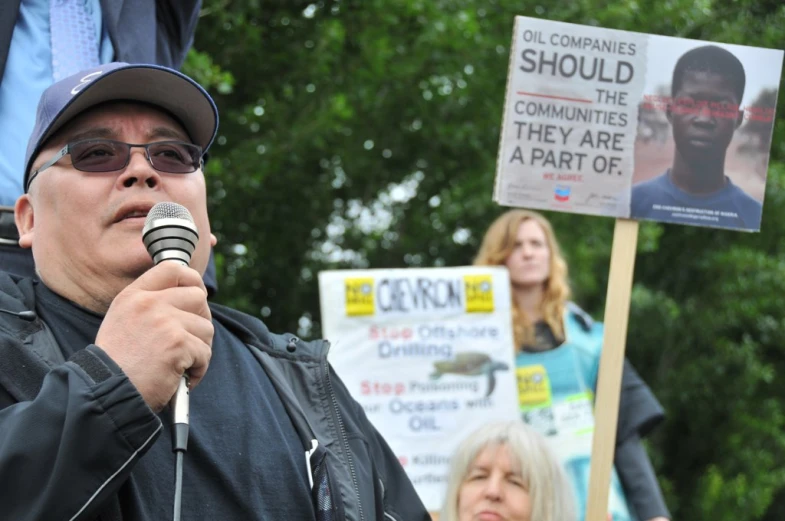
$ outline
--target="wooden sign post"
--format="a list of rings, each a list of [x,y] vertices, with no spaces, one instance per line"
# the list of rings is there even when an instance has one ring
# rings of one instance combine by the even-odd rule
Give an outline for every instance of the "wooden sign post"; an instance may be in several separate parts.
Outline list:
[[[588,498],[586,517],[586,521],[606,521],[610,480],[614,457],[622,374],[638,233],[639,226],[637,220],[617,219],[615,224],[611,255],[604,321],[605,325],[603,346],[600,362],[600,370],[597,383],[595,406],[595,427],[593,439]]]

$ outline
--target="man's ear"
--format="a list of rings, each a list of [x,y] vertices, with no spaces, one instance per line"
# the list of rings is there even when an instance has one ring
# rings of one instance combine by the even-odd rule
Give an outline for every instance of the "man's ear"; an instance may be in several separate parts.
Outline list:
[[[744,111],[740,109],[739,111],[738,109],[737,121],[736,119],[735,129],[739,128],[743,122],[744,118]]]
[[[34,208],[30,199],[30,195],[26,193],[21,196],[16,202],[14,216],[19,235],[19,245],[23,248],[31,248],[33,243],[34,231]]]
[[[672,123],[672,106],[673,100],[672,100],[667,103],[666,112],[666,118],[671,125]]]

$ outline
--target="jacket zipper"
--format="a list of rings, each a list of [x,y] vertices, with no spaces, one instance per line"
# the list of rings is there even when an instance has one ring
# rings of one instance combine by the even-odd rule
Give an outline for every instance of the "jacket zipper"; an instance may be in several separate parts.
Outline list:
[[[344,424],[341,417],[337,401],[331,383],[329,375],[329,365],[324,362],[324,371],[326,383],[333,408],[333,412],[338,425],[342,443],[347,459],[358,506],[360,521],[365,521],[359,490],[355,468],[353,462],[347,437],[346,438]]]

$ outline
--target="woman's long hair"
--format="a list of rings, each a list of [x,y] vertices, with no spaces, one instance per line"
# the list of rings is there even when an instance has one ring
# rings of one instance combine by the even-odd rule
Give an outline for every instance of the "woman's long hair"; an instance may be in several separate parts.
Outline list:
[[[504,265],[515,246],[516,239],[520,225],[529,220],[535,221],[543,230],[550,253],[550,271],[548,279],[544,282],[543,295],[540,310],[545,321],[558,339],[564,339],[563,314],[570,295],[568,280],[568,267],[563,257],[551,225],[547,219],[539,213],[527,210],[516,209],[505,212],[491,224],[484,237],[479,251],[474,261],[474,265]],[[534,326],[523,310],[519,308],[513,298],[513,329],[516,345],[519,349],[524,345],[532,345],[534,341]]]

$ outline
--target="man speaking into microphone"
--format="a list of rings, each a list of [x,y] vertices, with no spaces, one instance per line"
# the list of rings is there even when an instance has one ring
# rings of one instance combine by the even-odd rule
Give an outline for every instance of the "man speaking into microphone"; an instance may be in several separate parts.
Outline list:
[[[163,67],[114,63],[84,71],[52,85],[42,96],[26,155],[25,192],[14,206],[21,246],[32,249],[39,280],[15,277],[0,271],[0,503],[4,520],[44,520],[159,521],[178,517],[190,520],[422,521],[430,519],[400,465],[326,361],[326,342],[303,342],[291,335],[272,335],[259,319],[208,302],[202,276],[209,260],[211,240],[201,159],[216,135],[219,115],[210,96],[187,76]],[[141,237],[150,211],[160,202],[182,207],[195,228],[197,237],[188,262],[154,262]],[[174,462],[170,402],[185,375],[190,386],[190,425],[184,458]]]

